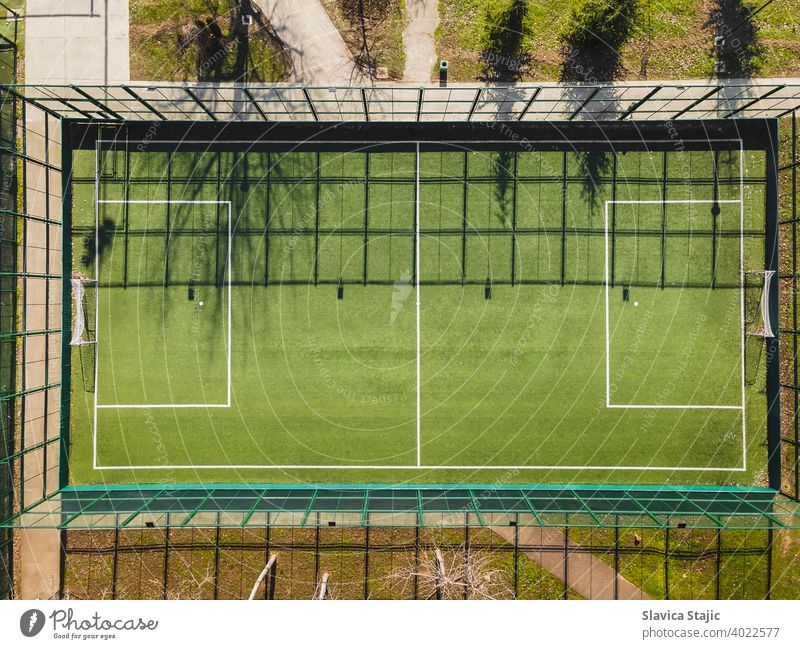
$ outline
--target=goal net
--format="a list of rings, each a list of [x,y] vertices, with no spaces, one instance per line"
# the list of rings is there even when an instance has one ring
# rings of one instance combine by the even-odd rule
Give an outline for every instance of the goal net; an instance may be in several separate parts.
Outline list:
[[[97,284],[96,280],[73,278],[71,280],[73,314],[71,338],[70,345],[82,345],[95,343],[94,319],[96,307],[96,294]]]
[[[745,304],[745,330],[748,335],[758,337],[766,338],[774,336],[770,315],[770,288],[777,271],[769,270],[758,270],[754,271],[746,271],[745,276],[744,296]]]

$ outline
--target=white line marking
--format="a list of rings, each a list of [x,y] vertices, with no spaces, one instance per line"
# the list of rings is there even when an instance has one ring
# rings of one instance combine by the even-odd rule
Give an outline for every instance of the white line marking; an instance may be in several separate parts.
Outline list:
[[[605,330],[606,344],[605,348],[606,362],[606,407],[610,408],[610,346],[609,303],[609,286],[610,282],[609,265],[608,224],[608,211],[609,201],[605,201],[604,230],[605,260],[604,278],[605,286]]]
[[[231,407],[232,377],[231,361],[232,357],[232,206],[230,201],[227,201],[228,213],[228,247],[226,259],[228,274],[228,317],[227,374],[227,407]]]
[[[98,339],[99,327],[99,297],[100,293],[99,276],[99,247],[98,243],[99,225],[99,165],[100,147],[96,145],[95,166],[95,231],[94,236],[95,258],[95,279],[97,282],[97,287],[95,293],[95,340],[96,342],[94,350],[95,357],[94,382],[93,435],[93,467],[97,469],[97,426],[98,392],[99,385],[98,380],[99,374],[98,370],[99,362],[99,343]]]
[[[638,408],[643,409],[650,409],[654,408],[663,409],[704,409],[727,410],[743,410],[743,407],[739,405],[679,405],[667,404],[663,405],[653,404],[609,404],[607,408],[628,409],[634,409]]]
[[[721,200],[705,199],[669,199],[665,200],[612,200],[606,201],[606,203],[623,204],[653,204],[657,205],[670,204],[701,203],[707,203],[730,204],[741,203],[741,199],[725,199]]]
[[[230,404],[99,404],[95,407],[98,409],[127,409],[174,408],[230,408]]]
[[[624,470],[647,471],[655,470],[664,471],[713,471],[740,472],[746,470],[741,467],[673,467],[651,466],[607,466],[563,465],[559,466],[537,465],[495,465],[491,466],[473,465],[279,465],[156,465],[106,466],[94,467],[100,470],[162,470],[181,469],[186,470],[209,469],[277,469],[281,470],[290,469],[341,469],[346,470],[361,469],[392,470],[396,469],[409,470],[457,469],[464,470],[564,470]]]
[[[741,204],[742,220],[740,231],[740,265],[743,270],[743,243],[744,239],[743,222],[743,201],[739,199],[716,200],[710,199],[678,199],[672,200],[605,200],[604,236],[605,248],[605,298],[606,320],[605,324],[606,336],[606,408],[687,409],[745,410],[743,405],[689,404],[612,404],[610,400],[610,312],[609,299],[610,281],[609,258],[608,205],[613,204],[637,205],[642,204],[660,205],[669,204]],[[742,318],[744,313],[744,275],[742,269],[740,281],[740,292],[742,303]],[[744,349],[742,341],[742,392],[744,404]],[[742,333],[744,330],[744,320],[742,319]]]
[[[744,294],[745,278],[744,237],[744,156],[743,149],[740,153],[740,263],[741,274],[740,285],[742,287],[740,292],[741,304],[741,370],[742,392],[742,433],[743,455],[743,469],[746,469],[747,463],[746,422],[746,401],[745,378],[745,298]]]
[[[418,142],[416,148],[415,195],[415,221],[416,225],[415,240],[415,258],[416,266],[415,270],[416,296],[416,418],[417,453],[417,466],[421,466],[421,339],[420,316],[420,214],[419,178],[420,170],[419,160],[420,155]]]
[[[230,201],[208,200],[185,200],[181,199],[161,200],[112,200],[98,200],[98,203],[105,204],[230,204]]]
[[[599,470],[614,471],[623,470],[646,471],[712,471],[741,472],[746,470],[746,463],[741,467],[675,467],[653,466],[612,466],[562,465],[558,466],[544,465],[423,465],[419,464],[419,444],[418,448],[418,463],[414,465],[282,465],[275,464],[267,465],[121,465],[96,466],[96,425],[97,407],[105,407],[95,405],[95,457],[94,468],[100,470],[160,470],[183,469],[187,470],[208,469],[276,469],[280,470],[291,469],[326,469],[361,470],[367,469],[390,470],[394,469],[409,470],[442,470],[447,469],[478,470],[545,470],[562,471]],[[717,203],[742,203],[741,221],[742,225],[741,242],[742,252],[744,243],[743,238],[744,209],[743,202],[743,159],[740,155],[740,200],[721,200]],[[608,214],[606,205],[605,231],[606,255],[606,326],[608,338]],[[418,318],[417,322],[418,344],[417,364],[418,426],[418,441],[420,432],[419,423],[419,357],[419,286],[417,286],[417,302]],[[660,204],[664,203],[689,202],[672,200],[664,201],[631,201],[619,200],[614,202],[619,204],[638,203],[651,203]],[[187,407],[228,407],[215,405],[197,406],[163,405],[164,408]],[[608,405],[612,408],[647,408],[652,406],[636,406]],[[97,172],[98,148],[96,158],[96,196],[99,190],[99,176]],[[707,406],[658,406],[662,408],[694,408]],[[737,409],[744,410],[744,401],[742,406],[717,406],[723,409]],[[131,407],[154,408],[163,407],[158,405],[144,406],[130,406],[117,406],[118,407]],[[218,201],[172,201],[178,203],[185,202],[214,203]],[[609,347],[607,342],[607,399],[608,397],[608,353]],[[419,178],[419,155],[417,155],[417,189]],[[97,236],[99,218],[96,208],[96,227],[95,236]],[[126,201],[97,201],[108,203],[122,203]],[[726,140],[715,140],[715,142],[734,141],[742,142],[736,139]],[[127,201],[131,203],[147,203],[151,201]],[[99,140],[98,143],[113,142],[115,140]],[[418,154],[420,143],[428,143],[425,141],[416,142]],[[744,432],[744,412],[743,413],[743,441],[745,441]],[[744,372],[742,372],[743,392],[744,397]],[[231,314],[229,301],[229,324]],[[661,140],[661,142],[672,142],[672,140]],[[296,142],[274,142],[278,143],[298,143]],[[741,364],[744,369],[744,356]],[[562,140],[554,140],[551,142],[562,142]],[[572,140],[573,143],[585,141]],[[165,143],[181,141],[162,141]],[[744,347],[744,338],[742,338],[742,347]],[[419,236],[417,236],[417,246],[419,243]],[[419,265],[419,254],[416,261]],[[416,208],[418,213],[418,197]],[[714,202],[712,201],[695,201],[699,202]],[[650,140],[655,143],[660,140]],[[361,142],[346,142],[350,144]],[[229,326],[229,341],[231,331]],[[219,141],[212,142],[220,145]],[[243,141],[239,143],[253,143]],[[229,215],[229,228],[231,219]],[[596,142],[592,140],[585,142]],[[95,387],[95,398],[97,392]],[[419,228],[419,218],[417,224]],[[742,265],[744,260],[742,255]]]
[[[232,245],[232,208],[231,201],[211,200],[184,200],[180,199],[168,200],[99,200],[99,149],[98,147],[96,157],[96,169],[95,240],[95,264],[98,287],[96,294],[95,324],[96,340],[98,331],[100,282],[99,275],[99,247],[97,243],[99,228],[99,204],[189,204],[212,205],[227,205],[228,219],[228,242],[226,258],[228,282],[228,315],[227,356],[226,361],[227,367],[226,404],[98,404],[99,345],[96,345],[94,409],[93,446],[93,469],[103,469],[97,463],[97,444],[98,434],[97,413],[98,409],[139,409],[196,408],[231,408],[232,380]]]

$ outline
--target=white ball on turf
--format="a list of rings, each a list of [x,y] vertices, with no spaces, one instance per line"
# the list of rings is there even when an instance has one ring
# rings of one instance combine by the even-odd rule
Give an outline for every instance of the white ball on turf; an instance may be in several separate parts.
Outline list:
[[[200,300],[199,305],[201,308],[204,304],[204,302],[202,301],[201,302]],[[639,304],[637,303],[636,303],[637,305]]]
[[[638,307],[639,304],[638,301],[635,301],[634,303],[634,307]],[[202,302],[201,305],[202,307]]]

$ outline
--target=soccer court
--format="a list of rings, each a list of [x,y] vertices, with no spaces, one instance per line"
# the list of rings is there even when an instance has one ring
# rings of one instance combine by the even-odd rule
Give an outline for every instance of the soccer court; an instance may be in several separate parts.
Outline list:
[[[763,439],[765,414],[762,339],[746,334],[759,327],[759,274],[764,262],[764,154],[732,143],[706,143],[691,151],[524,151],[488,145],[341,146],[341,150],[242,150],[241,146],[146,151],[102,140],[95,151],[74,151],[73,272],[98,281],[85,295],[86,344],[73,347],[70,463],[77,482],[280,482],[532,482],[595,478],[615,482],[652,482],[679,473],[681,481],[738,481],[759,469],[755,439]]]

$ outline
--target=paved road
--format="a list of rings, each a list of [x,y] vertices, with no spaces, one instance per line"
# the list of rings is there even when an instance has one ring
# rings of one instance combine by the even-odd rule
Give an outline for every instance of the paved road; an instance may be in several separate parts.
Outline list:
[[[434,34],[439,22],[438,0],[406,0],[407,21],[404,36],[405,61],[404,78],[406,82],[426,83],[430,82],[433,67],[436,61],[436,56]]]
[[[129,56],[129,13],[128,0],[105,0],[93,3],[89,0],[28,0],[26,8],[25,59],[25,83],[42,83],[63,84],[76,83],[97,84],[126,82],[130,79]]]
[[[289,49],[294,68],[290,80],[309,85],[358,85],[364,82],[361,74],[354,64],[347,46],[319,0],[254,0],[268,18],[274,29]]]

